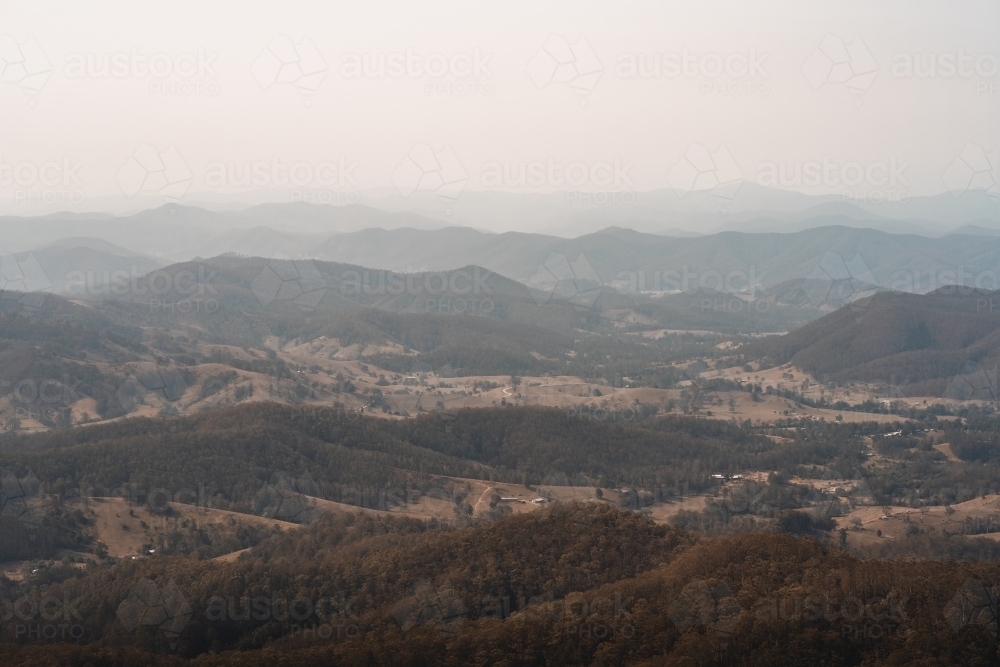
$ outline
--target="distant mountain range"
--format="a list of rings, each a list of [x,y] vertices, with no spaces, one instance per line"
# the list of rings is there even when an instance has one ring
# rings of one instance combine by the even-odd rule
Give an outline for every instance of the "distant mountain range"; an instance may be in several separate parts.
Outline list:
[[[316,239],[327,239],[330,235],[371,228],[394,229],[402,227],[418,229],[436,229],[447,223],[408,213],[392,213],[360,205],[339,206],[300,204],[265,204],[238,211],[212,211],[201,208],[170,204],[122,217],[103,214],[58,213],[40,217],[0,216],[0,235],[3,253],[22,252],[69,238],[85,237],[111,240],[135,252],[161,258],[165,261],[183,261],[199,255],[208,256],[236,250],[242,234],[260,227],[277,234],[292,234],[305,248]],[[262,236],[259,249],[266,248],[271,238]],[[275,248],[254,254],[274,255]]]
[[[391,213],[365,207],[325,207],[301,204],[293,205],[264,205],[238,212],[217,212],[172,205],[127,217],[67,215],[34,219],[1,218],[0,233],[14,253],[0,253],[1,288],[73,294],[83,280],[92,294],[114,274],[143,275],[178,258],[213,257],[229,253],[267,258],[310,259],[399,272],[449,271],[473,264],[531,287],[555,281],[589,282],[623,296],[644,294],[653,297],[704,290],[756,298],[779,286],[788,303],[831,311],[844,303],[825,284],[848,280],[868,284],[868,289],[924,293],[955,282],[991,287],[990,276],[1000,275],[1000,233],[973,224],[940,238],[859,228],[856,220],[830,214],[800,224],[807,229],[783,232],[723,232],[703,236],[673,237],[614,227],[570,239],[544,234],[512,232],[493,234],[465,227],[433,228],[435,221],[409,213]],[[813,289],[798,293],[802,279],[814,278]],[[325,227],[343,231],[324,234]]]
[[[547,194],[488,191],[463,191],[456,201],[444,204],[434,195],[418,193],[405,199],[392,190],[368,191],[361,193],[361,202],[388,211],[405,211],[449,220],[453,224],[495,231],[521,230],[570,237],[591,233],[610,226],[618,226],[645,232],[674,235],[695,233],[704,234],[727,230],[750,231],[778,231],[774,228],[761,229],[755,221],[763,220],[768,225],[792,225],[823,215],[842,215],[884,231],[903,231],[941,235],[961,225],[985,220],[984,226],[1000,228],[1000,208],[995,195],[982,191],[969,191],[956,196],[948,192],[930,196],[900,196],[897,201],[853,199],[840,194],[810,195],[795,191],[763,186],[744,180],[731,199],[717,197],[710,191],[683,192],[667,189],[639,192],[620,191],[600,193],[560,192]]]
[[[582,257],[603,284],[628,283],[643,291],[665,291],[691,289],[698,286],[725,291],[741,291],[746,287],[752,270],[759,285],[767,287],[811,275],[830,252],[845,264],[860,255],[859,271],[868,270],[878,286],[906,291],[926,292],[940,285],[943,272],[963,269],[973,275],[988,271],[1000,272],[1000,240],[985,242],[982,236],[952,235],[936,240],[913,234],[895,234],[838,225],[814,228],[792,233],[751,233],[729,232],[690,238],[664,237],[615,227],[572,239],[524,233],[486,234],[462,227],[437,230],[392,230],[370,229],[336,236],[310,247],[308,256],[329,261],[346,261],[371,267],[413,271],[450,269],[473,263],[528,284],[555,256],[573,262]],[[253,254],[256,231],[231,241],[242,254]],[[270,243],[292,250],[295,239],[270,237]]]
[[[708,234],[724,231],[793,231],[826,224],[822,216],[843,216],[854,222],[842,223],[897,233],[915,233],[938,236],[970,224],[1000,230],[1000,207],[995,192],[977,190],[961,193],[947,192],[931,196],[908,196],[905,192],[859,200],[844,194],[812,195],[743,181],[731,197],[718,197],[711,191],[682,192],[671,189],[592,191],[528,192],[463,190],[456,199],[443,199],[431,192],[417,192],[405,198],[392,188],[332,193],[335,205],[306,203],[296,199],[293,193],[274,189],[231,193],[191,191],[177,205],[219,214],[204,220],[213,235],[223,230],[265,226],[289,232],[333,234],[375,227],[390,229],[405,226],[423,229],[460,226],[498,233],[510,231],[531,232],[571,238],[616,226],[647,233],[680,236]],[[89,197],[69,212],[0,204],[0,220],[42,215],[48,221],[134,222],[149,218],[149,211],[163,207],[165,201],[156,197]],[[184,223],[197,225],[199,215],[187,211]],[[47,240],[65,236],[96,234],[66,231]],[[17,250],[38,245],[44,241],[37,237]]]
[[[1000,229],[994,228],[988,228],[970,224],[971,225],[965,225],[956,229],[953,233],[989,236],[1000,236]]]

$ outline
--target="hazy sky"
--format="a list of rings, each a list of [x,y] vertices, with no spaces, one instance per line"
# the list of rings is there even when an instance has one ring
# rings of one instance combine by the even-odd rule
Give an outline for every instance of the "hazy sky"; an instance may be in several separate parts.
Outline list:
[[[739,178],[779,185],[808,192],[841,192],[846,180],[853,189],[931,195],[947,189],[946,171],[965,155],[952,180],[995,178],[1000,115],[1000,2],[842,2],[361,2],[15,2],[0,2],[0,56],[5,64],[1,88],[0,201],[45,197],[84,199],[153,195],[182,199],[198,192],[230,192],[283,184],[290,168],[298,173],[291,186],[337,191],[389,188],[457,193],[464,188],[540,192],[564,189],[631,190],[716,187]]]

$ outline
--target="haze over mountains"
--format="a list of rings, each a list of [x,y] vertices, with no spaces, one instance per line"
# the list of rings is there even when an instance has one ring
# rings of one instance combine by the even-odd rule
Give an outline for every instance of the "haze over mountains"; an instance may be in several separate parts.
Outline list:
[[[946,191],[932,196],[913,196],[895,191],[891,196],[880,192],[861,197],[849,193],[816,195],[743,181],[733,197],[719,197],[710,190],[683,191],[670,189],[649,190],[565,191],[542,193],[465,189],[454,199],[443,199],[433,193],[417,192],[405,197],[392,188],[307,193],[278,190],[261,190],[227,193],[207,191],[189,192],[175,204],[229,214],[208,220],[225,228],[243,228],[256,224],[299,233],[338,233],[376,226],[389,229],[402,226],[428,229],[446,226],[466,226],[490,232],[520,231],[574,237],[615,225],[654,234],[686,235],[712,233],[720,231],[793,231],[819,225],[823,216],[846,216],[853,224],[889,231],[941,235],[967,224],[1000,229],[1000,210],[994,190]],[[78,204],[35,206],[25,203],[0,207],[3,217],[45,217],[62,220],[129,218],[164,205],[164,198],[138,195],[133,199],[113,196],[85,199]],[[354,204],[390,213],[408,214],[412,217],[366,214]],[[322,213],[302,214],[306,207],[294,205],[317,202]]]
[[[733,196],[720,197],[715,190],[680,191],[667,188],[641,192],[624,190],[603,192],[559,192],[543,194],[465,190],[449,207],[450,212],[442,216],[442,203],[434,197],[415,195],[405,199],[389,189],[362,193],[362,202],[384,210],[414,212],[433,217],[444,217],[457,223],[491,231],[532,231],[570,237],[597,231],[608,226],[619,226],[646,232],[676,235],[678,231],[703,234],[729,229],[745,231],[774,231],[808,227],[803,221],[823,215],[843,215],[887,231],[920,231],[930,234],[942,234],[963,224],[984,220],[987,226],[1000,227],[1000,214],[995,193],[977,190],[914,197],[896,192],[893,199],[872,193],[866,198],[856,198],[845,193],[820,195],[759,185],[751,181],[742,181]]]
[[[720,292],[750,294],[815,274],[866,281],[870,287],[922,293],[950,283],[974,284],[1000,272],[1000,224],[995,201],[984,190],[874,206],[744,184],[739,207],[734,204],[724,215],[716,199],[702,191],[679,198],[671,190],[638,194],[634,204],[576,208],[565,200],[573,193],[536,195],[496,192],[464,192],[451,215],[434,216],[437,199],[406,199],[383,192],[377,203],[390,211],[359,204],[337,206],[302,203],[266,203],[238,210],[214,210],[172,203],[123,217],[97,213],[56,213],[38,218],[0,217],[4,286],[10,289],[46,290],[65,294],[67,276],[84,274],[100,285],[103,275],[118,271],[137,276],[173,262],[232,253],[249,256],[321,260],[403,272],[452,270],[473,264],[525,284],[546,279],[553,261],[578,262],[576,279],[595,280],[622,293],[691,291],[700,287]],[[496,226],[539,228],[557,219],[556,233],[481,231]],[[853,260],[855,274],[839,275]],[[716,231],[695,236],[691,228]],[[924,217],[906,217],[919,209]]]
[[[650,346],[640,338],[661,328],[741,336],[792,331],[846,304],[866,304],[874,293],[890,290],[920,295],[953,283],[994,290],[1000,273],[1000,237],[966,219],[961,233],[930,237],[929,223],[881,217],[852,204],[830,201],[804,209],[761,214],[741,224],[732,210],[726,230],[711,234],[651,233],[619,226],[571,236],[513,231],[494,233],[406,210],[388,211],[362,205],[262,204],[241,210],[221,211],[171,204],[123,217],[100,214],[55,214],[36,219],[0,218],[0,237],[14,253],[0,253],[3,290],[60,294],[90,306],[83,308],[56,299],[43,308],[29,299],[9,302],[5,308],[18,316],[81,325],[88,332],[81,340],[53,329],[51,354],[32,351],[31,336],[18,329],[3,360],[12,382],[34,375],[56,379],[65,368],[86,379],[87,414],[107,419],[137,408],[115,394],[130,375],[121,363],[137,364],[158,377],[181,378],[175,366],[192,367],[183,386],[209,386],[225,373],[246,373],[246,384],[269,382],[269,400],[339,400],[337,393],[307,385],[267,356],[270,337],[280,338],[279,347],[300,340],[336,356],[358,357],[396,374],[419,367],[464,375],[569,373],[670,388],[686,373],[666,362],[692,353],[686,342]],[[867,382],[905,371],[915,388],[940,396],[968,358],[993,358],[979,349],[991,343],[985,334],[940,350],[931,342],[918,359],[936,359],[934,373],[910,371],[914,355],[891,356],[910,349],[909,329],[884,333],[886,349],[867,360],[878,370],[828,365],[850,324],[848,315],[835,334],[812,342],[813,328],[804,328],[764,351],[749,351],[773,364],[794,362],[813,374]],[[484,193],[468,198],[496,216],[515,216],[539,204],[559,209],[556,198]],[[189,411],[213,406],[222,394],[204,388],[183,400]],[[176,332],[174,342],[158,342],[146,352],[137,347],[141,332]],[[211,345],[251,346],[256,353],[217,352]],[[990,202],[986,196],[953,199],[953,212],[970,203]],[[181,311],[177,304],[212,302],[214,310]],[[181,289],[181,276],[196,276],[197,295]],[[772,200],[814,203],[816,198],[783,195]],[[92,355],[82,366],[73,349],[82,346]],[[595,224],[606,221],[605,210],[588,211]],[[687,220],[719,214],[692,210]],[[757,189],[763,207],[772,193]],[[794,352],[776,353],[800,338]],[[866,321],[882,323],[876,307]],[[457,314],[486,316],[469,320],[450,317]],[[701,205],[693,198],[683,204],[695,210]],[[165,279],[169,289],[150,292]]]
[[[167,264],[229,253],[259,257],[321,260],[403,272],[440,271],[475,265],[525,284],[550,280],[555,262],[570,279],[596,281],[621,293],[694,291],[699,288],[746,295],[812,276],[860,281],[872,288],[923,293],[952,282],[971,283],[1000,271],[996,239],[1000,239],[1000,209],[991,191],[977,190],[875,203],[832,195],[811,195],[743,182],[732,199],[717,197],[712,191],[616,193],[602,201],[593,193],[558,192],[547,194],[467,190],[448,203],[432,193],[417,192],[407,199],[391,188],[354,193],[362,203],[338,205],[269,202],[246,206],[247,201],[275,199],[275,192],[259,191],[234,195],[191,193],[184,201],[203,201],[206,207],[170,203],[123,216],[97,212],[56,212],[40,217],[0,216],[2,287],[71,294],[66,282],[84,275],[97,288],[114,272],[140,275]],[[822,307],[826,300],[811,298],[812,306]]]
[[[964,667],[1000,663],[1000,1],[471,2],[458,0],[257,3],[13,0],[0,9],[0,491],[0,667]]]

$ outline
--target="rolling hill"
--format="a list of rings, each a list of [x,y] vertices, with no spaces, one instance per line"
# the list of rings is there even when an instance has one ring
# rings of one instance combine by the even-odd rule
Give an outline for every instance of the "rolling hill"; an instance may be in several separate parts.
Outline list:
[[[994,401],[998,400],[996,368],[1000,357],[1000,293],[965,288],[949,287],[924,295],[890,292],[883,292],[847,305],[784,336],[774,337],[749,344],[744,351],[752,358],[760,358],[768,365],[791,363],[826,381],[841,383],[855,381],[884,383],[895,387],[899,395],[928,395]]]
[[[5,665],[91,664],[219,667],[274,664],[395,666],[487,664],[532,665],[620,664],[624,665],[815,664],[830,656],[842,664],[988,664],[997,651],[987,610],[997,565],[944,562],[862,560],[811,539],[771,534],[743,535],[728,539],[701,539],[599,502],[549,508],[453,531],[387,517],[344,516],[323,518],[307,531],[279,531],[231,562],[178,557],[145,558],[74,574],[71,568],[48,570],[47,600],[73,600],[81,639],[19,645],[10,626]]]

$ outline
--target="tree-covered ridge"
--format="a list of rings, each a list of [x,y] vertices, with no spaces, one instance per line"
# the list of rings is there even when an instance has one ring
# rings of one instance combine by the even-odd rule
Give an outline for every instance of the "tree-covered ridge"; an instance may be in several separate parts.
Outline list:
[[[444,529],[411,521],[347,515],[325,518],[306,531],[281,532],[230,564],[173,557],[123,562],[111,569],[53,580],[38,592],[49,599],[72,600],[83,633],[77,642],[7,643],[5,664],[197,665],[334,664],[342,665],[591,664],[650,665],[694,664],[802,665],[989,664],[997,658],[994,617],[979,612],[989,607],[998,566],[937,562],[861,560],[813,540],[770,534],[699,540],[632,514],[599,505],[558,505],[537,514],[516,516],[464,529]],[[184,616],[166,632],[152,624],[124,625],[138,590],[171,591],[171,610],[180,609]],[[4,583],[8,596],[17,590]]]
[[[315,481],[314,495],[337,501],[359,490],[414,485],[422,489],[433,474],[521,483],[596,486],[636,486],[694,490],[711,487],[714,473],[823,463],[839,456],[857,455],[858,445],[852,438],[799,440],[781,446],[745,425],[674,416],[633,423],[605,421],[555,408],[503,407],[428,414],[417,419],[392,421],[335,409],[252,403],[176,419],[140,418],[27,436],[6,435],[0,442],[0,463],[20,475],[32,471],[51,493],[78,493],[89,488],[111,493],[124,487],[179,489],[204,485],[217,490],[219,507],[249,511],[256,493],[277,473]]]
[[[1000,310],[989,304],[998,302],[1000,292],[986,292],[970,288],[946,287],[926,295],[885,292],[846,306],[787,335],[763,340],[745,346],[744,351],[751,358],[762,358],[766,364],[792,363],[815,376],[837,382],[858,381],[893,383],[910,395],[947,395],[956,378],[982,367],[992,372],[1000,357]]]

